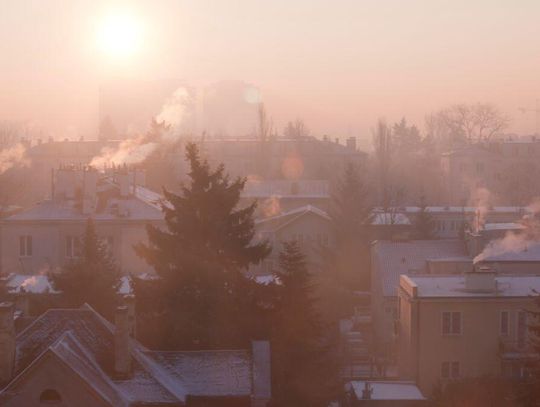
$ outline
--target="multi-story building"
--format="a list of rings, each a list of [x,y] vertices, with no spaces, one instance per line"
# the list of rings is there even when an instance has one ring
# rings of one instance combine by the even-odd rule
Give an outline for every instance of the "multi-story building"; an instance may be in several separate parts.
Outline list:
[[[87,219],[92,217],[98,235],[111,251],[122,272],[139,274],[149,271],[148,265],[136,255],[133,245],[147,240],[146,225],[150,224],[160,227],[164,225],[164,219],[158,203],[160,196],[141,186],[142,178],[133,172],[117,171],[112,178],[102,176],[95,169],[79,167],[63,167],[55,172],[52,184],[51,199],[42,201],[27,209],[3,219],[0,225],[0,261],[2,273],[37,274],[54,271],[78,257],[81,249],[81,240]]]
[[[257,176],[266,179],[281,179],[296,180],[300,179],[321,180],[330,180],[343,175],[344,170],[348,164],[353,164],[359,169],[365,168],[367,161],[367,153],[357,150],[355,138],[349,138],[345,144],[341,144],[338,140],[330,141],[326,136],[323,140],[312,137],[303,137],[296,139],[277,137],[264,141],[257,138],[217,138],[213,137],[198,141],[203,156],[214,166],[223,163],[227,171],[233,176]]]
[[[474,196],[479,189],[485,189],[490,191],[492,200],[498,205],[528,205],[531,199],[540,193],[540,186],[536,181],[540,173],[540,167],[537,163],[540,152],[540,138],[533,136],[529,138],[509,137],[491,142],[465,146],[443,154],[441,160],[446,201],[453,205],[459,205],[476,204]]]
[[[326,211],[330,210],[330,194],[328,181],[322,180],[268,180],[248,179],[241,194],[240,206],[245,206],[257,201],[257,217],[269,217],[301,207],[311,205]]]
[[[398,356],[400,377],[415,381],[424,394],[431,395],[436,385],[455,379],[488,376],[523,377],[526,372],[526,364],[534,357],[528,344],[527,322],[528,316],[526,310],[534,307],[531,294],[540,288],[540,276],[497,276],[492,270],[479,268],[460,275],[401,275],[398,298]]]
[[[464,242],[455,239],[451,240],[408,240],[376,241],[371,244],[371,304],[375,341],[386,355],[392,357],[394,353],[395,337],[395,328],[394,323],[398,310],[398,302],[397,293],[400,279],[400,275],[407,275],[431,273],[460,273],[472,266],[472,260],[468,255]]]

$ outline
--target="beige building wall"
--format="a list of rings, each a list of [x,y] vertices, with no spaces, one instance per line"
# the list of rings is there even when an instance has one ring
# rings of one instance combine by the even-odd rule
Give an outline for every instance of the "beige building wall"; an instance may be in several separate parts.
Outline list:
[[[11,385],[8,393],[13,396],[6,400],[0,400],[0,405],[8,407],[19,407],[23,406],[28,407],[51,405],[51,403],[40,403],[40,396],[44,390],[49,389],[56,390],[62,399],[59,403],[54,403],[54,406],[63,407],[96,407],[113,406],[103,399],[92,389],[75,373],[56,357],[49,353],[31,367],[31,371],[18,381]]]
[[[37,274],[56,269],[70,262],[71,258],[67,257],[66,242],[68,236],[80,237],[84,234],[85,222],[76,221],[72,222],[68,221],[48,222],[4,222],[0,227],[1,273]],[[133,246],[138,243],[147,241],[146,222],[103,222],[95,221],[96,233],[103,238],[112,238],[112,253],[118,265],[123,272],[138,274],[149,271],[149,267],[134,251]],[[20,236],[32,236],[32,256],[20,256]],[[156,226],[160,226],[162,222],[152,222]]]
[[[415,298],[405,291],[402,284],[399,294],[400,309],[399,314],[399,364],[400,376],[415,381],[424,394],[430,395],[437,384],[441,382],[441,368],[443,362],[460,362],[460,377],[477,377],[487,375],[502,375],[502,360],[499,353],[501,341],[510,342],[517,342],[518,312],[530,306],[530,298],[454,298],[449,299]],[[447,311],[452,312],[461,312],[461,335],[442,335],[442,313]],[[501,311],[509,311],[509,334],[504,336],[500,334]]]

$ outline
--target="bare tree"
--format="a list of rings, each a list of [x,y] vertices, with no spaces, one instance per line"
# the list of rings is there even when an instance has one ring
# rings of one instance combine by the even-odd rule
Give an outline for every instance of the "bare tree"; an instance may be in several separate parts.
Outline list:
[[[260,103],[258,110],[258,136],[261,141],[268,141],[272,136],[273,127],[273,123],[272,118],[269,118],[264,103]]]
[[[437,112],[433,113],[426,117],[426,130],[427,136],[440,143],[452,145],[464,141],[471,143],[489,141],[494,136],[500,133],[506,129],[510,123],[510,119],[493,105],[488,103],[478,103],[476,104],[457,104]]]
[[[376,162],[379,181],[379,186],[380,196],[383,206],[388,206],[389,202],[389,175],[391,166],[392,154],[392,134],[391,129],[384,119],[379,119],[376,128],[372,131],[373,135],[374,153]]]
[[[285,137],[290,138],[297,139],[309,136],[309,130],[302,119],[297,119],[293,122],[289,121],[283,132]]]

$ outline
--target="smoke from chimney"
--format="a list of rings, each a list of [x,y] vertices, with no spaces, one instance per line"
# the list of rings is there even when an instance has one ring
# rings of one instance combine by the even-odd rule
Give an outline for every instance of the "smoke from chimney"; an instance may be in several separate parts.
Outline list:
[[[187,118],[193,114],[194,103],[193,96],[183,87],[179,87],[164,104],[160,112],[156,117],[156,122],[164,125],[162,131],[150,132],[144,135],[140,135],[124,140],[116,148],[106,147],[101,150],[100,155],[93,158],[90,165],[98,167],[111,164],[117,165],[128,164],[137,164],[142,162],[146,159],[161,146],[174,144],[179,141],[183,125]]]
[[[20,143],[8,148],[0,150],[0,174],[1,174],[13,167],[18,166],[27,166],[29,162],[25,155],[26,155],[26,150],[25,146],[21,143]]]

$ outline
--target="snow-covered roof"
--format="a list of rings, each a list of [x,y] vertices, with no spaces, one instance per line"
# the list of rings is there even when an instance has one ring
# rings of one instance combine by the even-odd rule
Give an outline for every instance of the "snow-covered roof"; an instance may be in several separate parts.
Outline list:
[[[135,340],[131,341],[132,372],[129,378],[121,380],[116,379],[114,373],[114,326],[87,305],[77,309],[49,309],[16,336],[15,379],[3,390],[8,398],[10,389],[19,379],[30,373],[37,360],[49,354],[60,358],[100,395],[112,405],[118,406],[137,405],[181,405],[190,396],[213,397],[237,397],[248,398],[252,395],[254,379],[253,374],[254,354],[249,350],[197,351],[161,352],[147,350]]]
[[[410,219],[404,214],[399,212],[395,213],[386,212],[384,213],[375,213],[372,218],[371,224],[376,226],[385,225],[411,225]]]
[[[505,247],[503,240],[492,240],[486,247],[481,255],[477,259],[478,261],[491,262],[540,262],[540,242],[536,241],[520,240],[513,242],[511,246]]]
[[[426,206],[425,211],[432,214],[447,213],[463,213],[472,214],[476,213],[479,209],[478,207],[470,206]],[[530,209],[526,207],[516,206],[495,206],[487,209],[487,213],[507,213],[520,215],[525,213],[529,213]],[[394,213],[416,213],[420,212],[421,208],[417,206],[403,206],[401,207],[397,207],[387,208],[387,212]],[[384,212],[384,208],[378,207],[373,210],[375,213],[380,212]]]
[[[461,258],[468,257],[464,243],[457,239],[449,239],[447,240],[420,240],[398,241],[378,241],[374,242],[372,248],[373,257],[373,262],[372,266],[376,272],[372,277],[380,279],[383,295],[393,297],[397,295],[397,291],[399,284],[399,276],[402,274],[409,274],[412,272],[427,272],[427,260],[435,260],[439,258],[452,258],[457,257]]]
[[[431,275],[427,276],[413,275],[409,275],[408,278],[417,288],[417,297],[477,297],[481,298],[500,297],[530,297],[535,292],[532,290],[540,291],[540,276],[523,275],[503,276],[499,276],[495,277],[497,284],[497,291],[479,291],[467,290],[465,287],[465,276],[463,274],[449,276]]]
[[[58,293],[58,291],[54,290],[50,281],[46,275],[33,275],[11,274],[7,279],[6,287],[10,293],[21,293],[23,292],[35,294]]]
[[[138,189],[136,195],[124,198],[112,198],[107,200],[106,206],[102,209],[97,211],[90,216],[96,221],[126,220],[131,221],[156,221],[164,219],[158,205],[146,199],[150,194],[149,190]],[[89,215],[83,214],[77,206],[74,201],[63,201],[45,200],[36,204],[28,209],[6,218],[3,222],[18,221],[78,221],[87,219]],[[140,199],[145,193],[145,199]]]
[[[372,391],[371,396],[371,400],[425,400],[425,398],[414,382],[404,381],[367,381],[368,384]],[[348,389],[351,389],[354,393],[356,398],[359,400],[363,399],[362,395],[365,388],[366,381],[352,381],[347,384]]]
[[[276,223],[278,229],[298,218],[307,214],[314,214],[324,219],[329,221],[331,218],[324,210],[320,209],[315,206],[311,205],[306,205],[301,207],[295,208],[270,217],[257,219],[255,222],[257,225],[267,223]]]
[[[512,222],[507,222],[505,223],[488,223],[484,224],[483,229],[487,231],[498,230],[520,230],[525,229],[525,226],[521,224]]]

